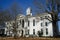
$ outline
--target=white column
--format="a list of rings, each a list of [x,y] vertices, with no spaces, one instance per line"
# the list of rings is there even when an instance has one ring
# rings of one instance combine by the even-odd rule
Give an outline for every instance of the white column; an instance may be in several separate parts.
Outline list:
[[[46,36],[46,29],[45,22],[45,18],[43,21],[43,36]]]

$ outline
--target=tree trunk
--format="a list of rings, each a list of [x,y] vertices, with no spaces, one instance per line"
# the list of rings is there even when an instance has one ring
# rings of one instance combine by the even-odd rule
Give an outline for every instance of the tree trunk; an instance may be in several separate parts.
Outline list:
[[[51,13],[52,20],[53,32],[53,36],[57,36],[58,34],[58,28],[57,23],[58,21],[57,20],[58,18],[56,14],[53,13],[55,12]]]

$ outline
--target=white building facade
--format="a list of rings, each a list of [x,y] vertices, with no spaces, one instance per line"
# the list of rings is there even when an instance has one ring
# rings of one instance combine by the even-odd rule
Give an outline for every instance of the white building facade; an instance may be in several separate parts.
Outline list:
[[[38,36],[36,37],[43,36],[53,36],[53,30],[52,21],[51,23],[52,19],[51,15],[47,13],[39,14],[38,14],[34,16],[32,14],[31,8],[28,8],[26,12],[26,16],[21,14],[20,13],[17,17],[17,23],[18,27],[17,30],[17,34],[19,37],[24,36],[22,37],[26,36],[24,37],[34,36]],[[5,32],[9,29],[8,28],[4,30],[6,31]],[[12,33],[11,36],[13,33],[12,31]],[[7,23],[6,25],[8,25]],[[7,34],[6,32],[5,34]]]

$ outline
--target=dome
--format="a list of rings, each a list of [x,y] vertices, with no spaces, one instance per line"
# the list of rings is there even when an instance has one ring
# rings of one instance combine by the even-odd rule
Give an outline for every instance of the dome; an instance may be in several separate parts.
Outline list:
[[[29,6],[29,8],[27,8],[26,13],[26,15],[32,15],[32,10]]]

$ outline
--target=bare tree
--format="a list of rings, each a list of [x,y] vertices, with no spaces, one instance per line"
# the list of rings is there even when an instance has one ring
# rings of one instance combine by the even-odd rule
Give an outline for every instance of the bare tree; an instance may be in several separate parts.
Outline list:
[[[34,0],[34,5],[39,9],[39,11],[37,11],[38,14],[39,12],[42,9],[43,12],[48,12],[49,14],[51,14],[52,17],[52,23],[53,23],[53,31],[54,31],[54,36],[57,36],[58,35],[58,26],[57,26],[57,22],[60,21],[59,17],[58,17],[59,7],[60,7],[60,3],[59,3],[59,0],[46,0],[46,5],[44,6],[43,3],[41,3],[41,0]],[[49,9],[50,11],[46,10]],[[55,9],[55,7],[58,7]],[[51,4],[50,6],[49,4]],[[45,6],[47,6],[45,7]],[[47,7],[47,8],[46,8]],[[44,11],[45,10],[45,11]]]
[[[13,28],[14,37],[16,38],[17,36],[17,30],[18,26],[17,19],[17,14],[22,14],[22,10],[20,6],[17,6],[19,5],[15,2],[11,7],[12,13],[13,13],[13,17],[15,22],[13,25],[14,30]]]
[[[1,11],[0,14],[0,24],[4,23],[3,22],[11,20],[12,18],[10,14],[9,10],[4,10],[6,11]]]
[[[5,24],[6,21],[12,20],[12,18],[10,14],[9,10],[3,10],[5,11],[1,11],[0,14],[0,26],[1,28],[5,28],[6,27]],[[5,33],[5,29],[1,29],[3,30],[0,30],[2,34],[1,35],[1,36],[5,36],[4,31]]]

